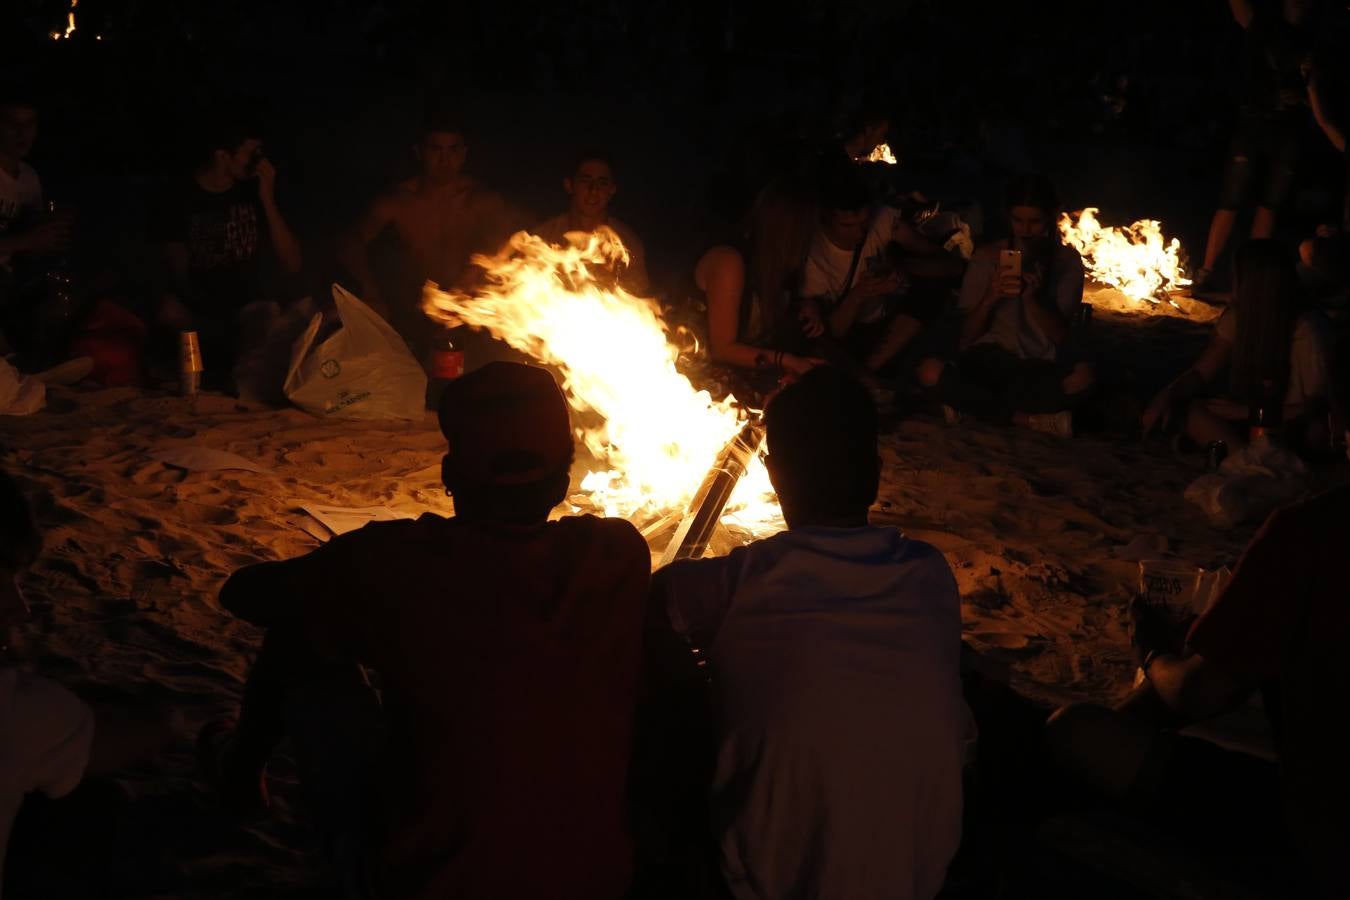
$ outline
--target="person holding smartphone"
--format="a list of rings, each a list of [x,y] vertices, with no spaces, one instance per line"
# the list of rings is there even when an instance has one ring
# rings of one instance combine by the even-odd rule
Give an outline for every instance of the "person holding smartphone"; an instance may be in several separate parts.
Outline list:
[[[226,113],[207,123],[197,140],[198,158],[191,177],[174,182],[164,194],[151,224],[151,236],[162,248],[163,271],[156,313],[157,324],[167,331],[198,330],[208,378],[228,378],[237,354],[237,321],[241,310],[253,301],[274,299],[280,277],[298,275],[303,263],[300,243],[281,212],[276,195],[277,169],[264,154],[260,128],[240,117]]]
[[[1051,183],[1044,176],[1028,175],[1012,180],[1006,195],[1011,237],[983,247],[976,253],[962,283],[959,302],[962,318],[958,355],[954,360],[926,359],[918,369],[919,383],[933,390],[945,405],[949,420],[968,414],[996,423],[1013,424],[1063,436],[1072,436],[1071,408],[1088,394],[1096,378],[1092,367],[1071,344],[1071,322],[1083,299],[1084,269],[1079,253],[1059,240],[1055,225],[1060,205]]]

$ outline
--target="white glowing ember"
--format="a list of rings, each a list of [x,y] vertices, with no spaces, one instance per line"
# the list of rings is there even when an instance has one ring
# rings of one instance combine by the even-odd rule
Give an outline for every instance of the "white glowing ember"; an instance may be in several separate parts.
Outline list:
[[[444,292],[429,282],[424,291],[424,312],[440,322],[473,326],[562,371],[564,392],[575,409],[600,415],[601,424],[578,429],[578,437],[605,469],[587,473],[581,487],[606,514],[643,520],[684,511],[722,447],[736,434],[748,413],[731,401],[714,401],[707,391],[698,391],[676,368],[677,349],[668,341],[667,328],[654,301],[630,295],[609,276],[615,264],[628,260],[628,253],[612,230],[602,229],[591,235],[569,235],[569,246],[557,247],[524,232],[515,233],[499,254],[472,259],[487,275],[476,296]],[[725,518],[759,536],[781,530],[783,520],[762,462],[757,455],[733,494]]]
[[[866,162],[881,162],[892,165],[897,165],[897,160],[888,144],[883,143],[876,146],[865,159]]]
[[[1166,294],[1191,284],[1184,271],[1181,261],[1181,245],[1176,237],[1167,242],[1157,220],[1141,220],[1125,227],[1105,227],[1096,218],[1097,208],[1088,207],[1075,214],[1062,214],[1058,226],[1065,242],[1080,251],[1089,276],[1098,282],[1116,288],[1131,299],[1156,304],[1164,300],[1171,301]]]

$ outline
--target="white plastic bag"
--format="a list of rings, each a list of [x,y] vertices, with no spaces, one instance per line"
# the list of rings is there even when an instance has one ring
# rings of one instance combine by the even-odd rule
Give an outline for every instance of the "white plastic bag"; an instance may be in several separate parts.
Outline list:
[[[284,386],[285,395],[300,408],[323,417],[360,419],[419,418],[424,414],[427,382],[425,374],[401,337],[382,318],[352,294],[334,284],[333,295],[342,328],[315,346],[322,319],[320,313],[314,316],[305,332],[295,342]]]
[[[5,360],[0,358],[0,415],[27,415],[42,409],[45,404],[46,384],[40,379],[22,374]]]
[[[1202,508],[1213,523],[1221,527],[1228,527],[1263,518],[1276,508],[1299,498],[1307,488],[1306,467],[1296,455],[1264,441],[1258,441],[1225,459],[1217,473],[1205,474],[1194,481],[1185,489],[1184,498]]]

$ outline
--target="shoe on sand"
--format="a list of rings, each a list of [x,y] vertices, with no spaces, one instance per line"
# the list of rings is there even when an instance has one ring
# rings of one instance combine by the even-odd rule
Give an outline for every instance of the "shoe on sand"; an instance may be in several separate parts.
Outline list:
[[[1073,437],[1072,411],[1063,410],[1055,413],[1029,415],[1027,424],[1032,430],[1065,438]]]
[[[264,814],[270,807],[270,796],[267,786],[265,768],[251,771],[239,765],[235,758],[237,722],[231,718],[220,718],[209,722],[202,727],[196,742],[197,767],[200,776],[216,793],[227,810],[236,815],[246,816]]]

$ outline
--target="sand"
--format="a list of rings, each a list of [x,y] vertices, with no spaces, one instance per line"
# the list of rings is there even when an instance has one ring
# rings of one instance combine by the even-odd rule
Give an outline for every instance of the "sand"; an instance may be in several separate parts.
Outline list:
[[[293,785],[281,763],[274,815],[241,828],[213,812],[210,796],[194,783],[191,736],[204,721],[234,706],[260,633],[220,611],[215,596],[222,581],[240,565],[301,554],[319,545],[324,529],[298,508],[304,503],[388,507],[405,514],[452,509],[437,480],[442,443],[431,414],[416,422],[327,422],[298,410],[249,407],[229,397],[52,387],[49,409],[23,418],[0,418],[0,462],[31,496],[46,534],[46,553],[22,583],[35,611],[33,664],[41,671],[95,697],[118,693],[174,706],[186,720],[185,736],[159,763],[121,779],[135,797],[125,815],[131,824],[108,847],[119,847],[109,880],[123,897],[305,896],[313,884],[305,832],[297,821]],[[1231,564],[1255,526],[1221,532],[1181,498],[1183,488],[1198,472],[1194,462],[1175,459],[1165,443],[1083,436],[1070,440],[973,424],[950,427],[930,417],[905,420],[883,441],[884,483],[874,516],[936,545],[947,555],[960,582],[967,640],[1008,669],[1015,686],[1045,701],[1121,697],[1131,678],[1125,606],[1137,577],[1137,540],[1202,565]],[[1116,379],[1140,389],[1159,382],[1202,345],[1206,329],[1192,317],[1119,312],[1102,305],[1093,325],[1094,340]],[[192,445],[238,453],[266,471],[189,472],[151,459],[151,452]]]

